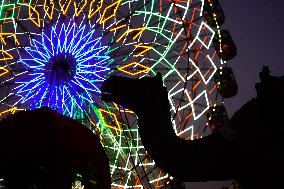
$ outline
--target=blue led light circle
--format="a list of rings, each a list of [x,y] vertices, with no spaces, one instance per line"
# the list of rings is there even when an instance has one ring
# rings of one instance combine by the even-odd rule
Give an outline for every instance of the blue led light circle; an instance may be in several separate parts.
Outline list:
[[[96,31],[87,27],[86,25],[77,26],[75,22],[69,22],[55,25],[49,30],[42,32],[39,39],[32,39],[32,46],[24,48],[26,55],[18,61],[26,68],[27,72],[19,79],[15,82],[20,86],[16,88],[16,93],[23,96],[21,103],[25,103],[30,104],[28,109],[33,109],[45,106],[51,107],[61,113],[74,117],[75,110],[84,112],[84,107],[86,103],[96,103],[92,95],[99,95],[100,91],[99,86],[104,80],[106,75],[110,70],[106,63],[110,58],[107,54],[107,46],[102,45],[101,41],[102,37],[97,37]]]

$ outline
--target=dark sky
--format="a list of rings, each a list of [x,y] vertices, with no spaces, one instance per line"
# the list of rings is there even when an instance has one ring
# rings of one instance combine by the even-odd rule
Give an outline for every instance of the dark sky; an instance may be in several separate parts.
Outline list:
[[[231,0],[219,0],[226,15],[226,21],[222,28],[229,30],[238,48],[238,55],[232,60],[228,62],[229,66],[233,67],[234,73],[238,83],[239,87],[238,95],[225,101],[225,103],[228,113],[231,115],[237,110],[246,102],[255,97],[256,93],[254,88],[254,84],[259,81],[258,74],[263,65],[269,65],[272,75],[284,75],[284,1],[282,0]],[[220,189],[224,186],[228,186],[227,183],[206,182],[208,183],[187,183],[187,189]]]
[[[239,91],[237,96],[226,101],[226,106],[230,114],[236,111],[243,104],[256,95],[254,88],[254,84],[259,81],[258,73],[262,68],[263,65],[269,65],[272,74],[279,75],[284,75],[284,13],[284,0],[250,0],[246,1],[230,0],[219,0],[226,15],[226,22],[223,28],[227,28],[231,33],[238,48],[238,56],[228,63],[231,67],[232,65],[239,87]]]

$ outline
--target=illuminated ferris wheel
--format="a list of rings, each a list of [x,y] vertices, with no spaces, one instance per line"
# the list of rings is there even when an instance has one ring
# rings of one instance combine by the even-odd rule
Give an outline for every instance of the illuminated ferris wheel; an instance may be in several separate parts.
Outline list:
[[[186,139],[194,139],[202,136],[206,127],[207,119],[212,107],[222,104],[223,99],[235,95],[237,91],[237,86],[231,69],[226,66],[226,61],[234,57],[236,53],[236,48],[228,31],[220,29],[224,21],[224,14],[219,4],[216,0],[114,0],[4,0],[0,6],[0,114],[1,118],[17,111],[47,106],[75,119],[79,120],[96,134],[101,136],[102,143],[109,157],[113,188],[161,188],[166,186],[169,181],[170,176],[158,168],[153,160],[147,155],[139,136],[136,116],[131,110],[127,110],[115,103],[107,104],[100,100],[100,86],[105,79],[112,74],[137,78],[148,76],[155,76],[159,71],[163,76],[164,84],[168,87],[174,129],[178,137]]]

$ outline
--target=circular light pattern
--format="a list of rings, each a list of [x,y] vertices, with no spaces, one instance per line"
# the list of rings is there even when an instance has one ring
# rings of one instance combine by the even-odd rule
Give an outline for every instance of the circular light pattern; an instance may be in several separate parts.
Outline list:
[[[44,106],[48,106],[62,113],[65,112],[69,117],[74,117],[75,111],[79,111],[83,112],[87,103],[95,104],[92,93],[99,95],[100,91],[97,85],[103,81],[105,76],[110,69],[105,65],[110,57],[106,53],[107,46],[102,46],[100,42],[101,37],[95,37],[95,30],[87,28],[84,24],[79,28],[72,22],[59,24],[58,25],[42,32],[39,40],[35,39],[31,40],[33,46],[23,48],[25,49],[23,57],[19,59],[19,64],[23,64],[27,72],[14,82],[19,85],[16,89],[16,94],[23,96],[20,102],[22,104],[29,104],[28,109],[34,109]]]
[[[169,175],[161,171],[145,150],[139,136],[136,116],[133,112],[113,103],[107,104],[100,100],[100,86],[102,81],[111,74],[137,78],[148,76],[153,76],[158,72],[162,72],[164,83],[168,87],[173,126],[177,136],[186,139],[195,139],[204,134],[206,119],[204,115],[211,105],[220,102],[213,79],[216,70],[226,64],[218,56],[213,44],[214,37],[220,34],[220,26],[213,28],[206,22],[203,9],[205,0],[99,0],[4,0],[0,6],[0,41],[1,45],[0,54],[0,118],[20,110],[37,108],[44,105],[51,107],[64,114],[81,121],[95,133],[101,136],[101,139],[110,160],[113,188],[161,188],[168,184]]]

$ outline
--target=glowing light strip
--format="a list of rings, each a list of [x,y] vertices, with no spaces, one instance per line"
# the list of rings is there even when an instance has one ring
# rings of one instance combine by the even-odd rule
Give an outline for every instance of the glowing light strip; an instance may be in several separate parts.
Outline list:
[[[117,0],[116,2],[106,7],[99,22],[101,24],[105,22],[115,16],[117,10],[120,4],[121,0]],[[112,9],[110,8],[115,7],[113,11],[113,14],[109,16],[106,18],[105,17],[106,14],[108,9]]]
[[[132,188],[130,189],[135,188],[143,189],[143,186],[141,185],[137,185],[133,186],[123,185],[112,183],[112,186],[118,187],[120,189],[125,189]]]
[[[123,113],[126,113],[135,114],[132,110],[126,109],[121,109],[118,104],[117,104],[113,102],[114,105],[116,109]]]
[[[71,2],[71,0],[65,0],[67,1],[67,5],[66,2],[63,6],[62,4],[62,0],[59,0],[59,7],[60,7],[63,14],[66,15],[67,12],[70,6]],[[65,5],[65,9],[64,7]]]
[[[168,61],[170,60],[167,60],[166,56],[171,49],[175,42],[179,37],[184,30],[182,29],[178,33],[172,41],[171,39],[168,43],[170,44],[166,47],[168,48],[162,53],[157,50],[154,47],[153,49],[160,57],[158,61],[157,61],[151,66],[151,70],[154,70],[154,67],[161,63],[161,61],[165,61],[171,69],[175,71],[180,78],[181,80],[185,82],[185,80],[178,70]],[[158,31],[154,30],[152,31],[156,32]]]
[[[102,120],[103,125],[106,127],[114,129],[120,131],[121,129],[120,125],[115,114],[111,112],[101,109],[99,109]],[[111,126],[106,123],[104,118],[103,113],[109,114],[114,120],[117,127]]]
[[[179,136],[185,133],[190,130],[191,130],[191,140],[193,140],[194,126],[193,125],[189,127],[182,131],[178,133],[177,132],[177,136]]]
[[[19,45],[20,45],[18,39],[17,41],[17,37],[16,34],[12,33],[0,33],[0,38],[4,45],[8,45],[7,44],[3,36],[10,36],[14,37],[15,42]]]
[[[151,70],[150,69],[150,68],[141,64],[137,62],[133,62],[131,63],[126,65],[118,68],[118,70],[119,70],[130,75],[137,75],[141,73],[145,73]],[[134,64],[134,67],[138,66],[144,68],[143,70],[137,71],[133,73],[125,70],[125,68],[127,68],[133,66]]]
[[[150,46],[138,45],[133,45],[138,48],[143,48],[145,49],[141,52],[133,56],[136,57],[141,56],[143,54],[148,51],[152,49],[152,47]]]
[[[134,32],[138,31],[138,33],[133,37],[133,41],[134,40],[145,31],[145,30],[144,26],[143,28],[129,29],[122,34],[116,41],[117,42],[118,42],[125,36],[132,32]]]
[[[215,31],[209,27],[206,23],[202,21],[201,25],[200,25],[199,29],[195,38],[191,43],[188,48],[189,50],[192,47],[197,40],[207,49],[209,49],[215,35]],[[205,44],[201,38],[200,40],[200,36],[201,30],[203,30],[204,27],[210,31],[212,35],[211,36],[210,40],[209,40],[208,44]]]
[[[84,4],[83,5],[80,9],[81,10],[77,11],[78,7],[77,9],[77,5],[76,1],[74,1],[75,15],[78,17],[83,10],[87,4],[87,1],[89,0],[84,0]]]
[[[200,17],[203,15],[204,5],[204,1],[206,0],[201,0],[202,4],[201,6]]]
[[[0,117],[4,115],[2,114],[11,113],[9,114],[13,114],[19,109],[17,107],[13,107],[13,108],[6,110],[5,110],[1,112],[0,113]]]
[[[52,20],[54,12],[54,4],[53,0],[45,0],[44,3],[43,9],[48,17]],[[47,6],[47,1],[51,2],[49,4],[51,4],[51,6],[49,5]],[[48,6],[48,9],[51,9],[51,12],[48,12],[47,8]]]
[[[196,120],[200,118],[209,108],[210,107],[207,94],[205,89],[204,91],[199,94],[194,100],[191,100],[191,98],[189,98],[190,103],[192,108],[192,112],[194,117],[194,120]],[[207,107],[198,115],[196,115],[194,104],[194,102],[202,96],[202,95],[204,96],[206,101],[206,105]]]
[[[105,0],[100,0],[100,6],[94,11],[92,7],[93,7],[93,4],[98,0],[92,0],[92,3],[91,1],[90,6],[88,16],[89,19],[93,17],[102,7],[103,5],[103,1]]]
[[[4,50],[0,50],[0,53],[4,53],[4,54],[3,58],[0,58],[0,61],[10,60],[14,59],[14,57],[6,51]],[[8,57],[5,57],[6,54]]]
[[[196,70],[200,75],[204,83],[207,84],[209,83],[217,70],[217,68],[213,61],[209,55],[206,56],[206,57],[210,62],[213,68],[213,72],[211,74],[208,78],[207,81],[204,76],[200,70],[199,68],[194,61],[189,58],[190,63],[194,66]],[[208,74],[207,72],[206,76]],[[193,76],[192,73],[191,76]]]
[[[159,181],[163,179],[170,177],[169,176],[167,173],[166,175],[157,179],[151,180],[150,183],[155,183],[153,182]]]
[[[5,68],[0,66],[0,76],[2,76],[8,73],[9,71],[9,70]],[[2,70],[4,71],[1,71]]]
[[[40,20],[38,11],[33,7],[31,6],[29,6],[29,18],[36,26],[40,27]],[[36,18],[32,18],[33,13],[34,14],[36,15]]]
[[[122,28],[128,26],[125,24],[118,26],[114,28],[111,28],[110,31],[114,31]]]
[[[176,23],[182,25],[182,22],[180,21],[175,20],[177,19],[173,19],[168,17],[168,18],[164,16],[159,13],[155,13],[146,11],[136,11],[136,13],[139,13],[145,15],[149,15],[159,17],[157,18],[161,19],[173,22],[174,23]]]
[[[15,11],[15,4],[8,4],[4,5],[4,1],[2,1],[2,4],[0,8],[1,8],[0,13],[0,21],[13,20]],[[8,9],[12,9],[13,11],[11,15],[11,17],[4,17],[6,16],[1,14],[5,12],[2,10],[6,10]]]

